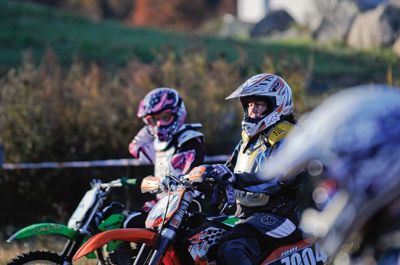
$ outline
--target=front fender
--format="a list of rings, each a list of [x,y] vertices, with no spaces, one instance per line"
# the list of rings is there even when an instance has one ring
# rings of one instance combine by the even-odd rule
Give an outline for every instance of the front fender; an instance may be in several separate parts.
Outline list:
[[[140,243],[144,243],[150,246],[155,246],[157,235],[154,231],[144,229],[134,228],[127,228],[123,229],[118,229],[106,231],[95,235],[89,239],[86,243],[84,243],[81,247],[76,253],[73,258],[74,261],[82,257],[106,244],[108,242],[112,240],[119,240]]]
[[[12,242],[10,241],[18,240],[35,236],[44,235],[59,235],[65,237],[69,239],[73,238],[77,232],[77,231],[74,230],[66,226],[61,224],[51,223],[38,223],[40,224],[36,224],[30,225],[21,229],[14,234],[9,238],[8,237],[7,242]]]

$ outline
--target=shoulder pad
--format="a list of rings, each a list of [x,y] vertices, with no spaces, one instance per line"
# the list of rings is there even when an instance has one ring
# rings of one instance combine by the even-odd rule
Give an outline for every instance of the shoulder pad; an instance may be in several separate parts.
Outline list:
[[[192,139],[197,138],[202,138],[205,136],[202,133],[194,130],[186,130],[181,134],[180,134],[177,140],[178,147],[182,146],[184,143]]]
[[[278,142],[285,138],[287,134],[294,125],[286,121],[283,121],[277,124],[273,127],[268,135],[267,139],[270,145],[273,146]]]
[[[243,129],[241,133],[242,139],[242,141],[246,144],[249,142],[250,138],[247,133],[246,133]]]

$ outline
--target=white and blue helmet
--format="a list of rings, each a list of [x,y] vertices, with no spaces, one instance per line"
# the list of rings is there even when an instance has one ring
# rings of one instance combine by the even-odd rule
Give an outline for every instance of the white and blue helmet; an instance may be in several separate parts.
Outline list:
[[[240,98],[244,109],[245,114],[242,123],[242,130],[250,137],[254,136],[280,121],[283,117],[291,114],[293,110],[292,92],[290,86],[280,77],[274,74],[265,73],[261,74],[258,74],[250,78],[246,81],[229,96],[225,99]],[[247,112],[246,99],[252,97],[264,98],[270,103],[267,114],[261,118],[254,119],[249,117]]]
[[[328,254],[334,255],[351,235],[356,235],[364,224],[379,210],[400,197],[400,89],[383,85],[365,85],[342,91],[329,98],[313,111],[300,120],[297,127],[290,132],[281,150],[264,165],[263,175],[266,179],[278,176],[290,177],[305,169],[310,173],[314,184],[325,179],[335,182],[338,189],[331,201],[322,211],[305,210],[303,214],[302,221],[302,228],[311,235],[321,238]]]

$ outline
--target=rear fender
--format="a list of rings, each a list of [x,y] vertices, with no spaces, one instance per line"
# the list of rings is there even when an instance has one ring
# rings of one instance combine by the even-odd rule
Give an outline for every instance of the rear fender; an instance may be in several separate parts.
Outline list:
[[[283,264],[287,265],[294,264],[314,264],[319,265],[326,264],[328,258],[324,251],[319,247],[318,243],[312,241],[312,240],[305,239],[295,243],[282,246],[272,252],[261,264],[264,265],[279,265]]]
[[[78,232],[72,229],[67,226],[61,224],[51,223],[41,223],[37,224],[33,224],[23,228],[15,233],[11,237],[7,239],[7,242],[11,242],[15,240],[19,240],[21,239],[28,238],[36,236],[49,235],[59,235],[69,239],[72,239]]]
[[[78,250],[73,258],[74,261],[101,247],[107,243],[112,240],[120,240],[124,241],[140,243],[144,243],[149,246],[155,246],[156,243],[157,233],[149,230],[136,228],[126,228],[124,229],[118,229],[106,231],[93,236],[86,243],[82,245],[80,249]]]

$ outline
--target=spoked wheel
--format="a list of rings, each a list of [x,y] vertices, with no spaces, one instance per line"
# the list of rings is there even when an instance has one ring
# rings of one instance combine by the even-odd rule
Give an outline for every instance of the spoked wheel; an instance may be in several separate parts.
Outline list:
[[[63,259],[57,254],[52,252],[42,251],[33,251],[35,252],[30,252],[22,254],[18,256],[8,263],[8,265],[12,265],[31,264],[63,264]]]
[[[145,244],[141,244],[141,245],[137,254],[133,261],[134,261],[133,264],[136,265],[145,265],[149,264],[151,256],[154,252],[155,251],[153,247],[146,246]]]
[[[132,249],[129,243],[130,242],[123,242],[115,251],[111,252],[108,253],[108,258],[107,256],[105,264],[108,265],[132,265],[134,261],[137,254],[137,249]]]

